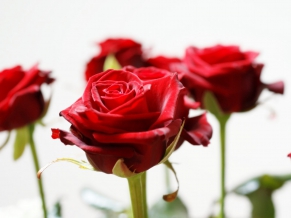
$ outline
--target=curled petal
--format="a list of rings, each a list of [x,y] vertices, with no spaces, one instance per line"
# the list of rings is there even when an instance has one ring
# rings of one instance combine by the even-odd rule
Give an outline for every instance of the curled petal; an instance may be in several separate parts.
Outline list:
[[[183,133],[183,137],[190,143],[194,145],[200,145],[207,146],[210,142],[210,140],[212,136],[212,128],[208,122],[206,117],[206,113],[203,114],[199,116],[187,119],[185,125]]]
[[[273,93],[283,94],[284,92],[284,82],[282,81],[277,81],[279,82],[275,82],[270,84],[266,84],[267,89],[270,91],[275,92]]]
[[[86,144],[77,137],[71,133],[58,129],[52,129],[52,137],[55,139],[59,138],[65,145],[76,145],[87,153],[98,154],[103,155],[120,156],[125,158],[129,158],[133,156],[134,154],[134,150],[128,147],[116,148],[110,148],[110,146],[102,146],[102,144],[98,145],[88,145]]]
[[[194,110],[200,107],[200,102],[196,102],[192,100],[187,96],[184,96],[184,104],[187,108],[191,109],[195,109]]]

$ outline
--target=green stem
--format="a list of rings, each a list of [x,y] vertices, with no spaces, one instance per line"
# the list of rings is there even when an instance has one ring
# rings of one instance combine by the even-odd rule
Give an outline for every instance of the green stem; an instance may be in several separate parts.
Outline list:
[[[133,218],[147,218],[148,216],[147,206],[146,197],[146,172],[143,172],[128,178],[127,177],[129,186],[131,201]]]
[[[220,128],[220,137],[221,155],[221,190],[220,209],[220,218],[225,218],[225,196],[226,192],[225,185],[225,148],[225,143],[226,127],[227,119],[225,120],[219,120]]]
[[[29,142],[31,150],[34,163],[36,174],[40,168],[36,150],[35,145],[33,138],[34,126],[32,123],[30,126],[29,124]],[[44,218],[47,218],[47,212],[46,208],[45,197],[43,189],[42,180],[38,179],[37,180],[39,189],[39,193],[42,201],[42,205],[43,213]]]

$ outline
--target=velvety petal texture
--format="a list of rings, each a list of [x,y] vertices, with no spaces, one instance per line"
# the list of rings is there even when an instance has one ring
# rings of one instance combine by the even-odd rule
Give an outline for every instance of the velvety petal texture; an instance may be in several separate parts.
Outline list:
[[[21,66],[17,66],[12,68],[4,70],[0,73],[0,131],[16,129],[31,123],[40,118],[40,117],[44,111],[45,102],[40,88],[43,83],[49,84],[55,80],[50,77],[50,72],[41,71],[35,66],[27,71],[23,70]]]
[[[188,47],[182,64],[173,66],[177,72],[178,71],[181,76],[181,81],[188,89],[196,101],[201,102],[206,91],[211,91],[217,99],[223,111],[227,113],[236,112],[247,111],[255,106],[262,91],[264,88],[276,93],[283,94],[284,90],[284,83],[281,81],[270,84],[261,83],[260,77],[264,65],[254,61],[259,54],[251,51],[247,52],[242,52],[238,46],[229,46],[217,45],[217,46],[201,49],[194,47]]]
[[[189,109],[184,106],[184,99],[186,91],[185,87],[179,82],[177,75],[168,71],[151,67],[138,69],[133,67],[126,67],[121,70],[109,70],[102,72],[90,77],[82,97],[69,107],[59,113],[72,124],[69,132],[58,129],[52,129],[52,138],[59,138],[65,145],[76,145],[85,151],[88,159],[95,168],[106,173],[111,173],[114,166],[117,161],[122,158],[129,169],[133,172],[141,172],[145,171],[159,163],[163,157],[167,148],[178,133],[183,120],[187,120]],[[190,119],[188,125],[189,132],[196,132],[195,138],[191,135],[187,138],[194,143],[207,145],[211,136],[212,130],[207,121],[201,122],[200,118],[196,118],[195,122]],[[200,134],[204,136],[196,136]]]
[[[99,43],[100,48],[100,52],[88,62],[86,67],[85,76],[87,82],[91,76],[101,72],[103,72],[103,67],[106,57],[111,54],[114,55],[117,60],[121,66],[131,65],[136,67],[140,67],[145,65],[143,58],[142,46],[140,43],[136,42],[131,39],[123,38],[110,38]]]
[[[212,135],[212,128],[208,122],[205,114],[198,116],[190,118],[188,115],[190,109],[196,109],[200,106],[200,102],[195,102],[189,99],[187,95],[187,91],[184,87],[184,92],[179,93],[183,95],[179,97],[180,101],[176,104],[175,108],[176,112],[175,117],[183,117],[185,121],[184,129],[183,130],[178,144],[176,148],[177,150],[181,146],[184,141],[185,140],[194,145],[200,145],[207,146],[210,142]],[[155,82],[162,80],[165,77],[171,75],[170,71],[158,69],[153,67],[141,68],[137,69],[130,67],[124,67],[139,76],[139,78],[143,80],[145,84],[149,83],[153,84],[153,87],[157,87],[157,92],[169,89],[173,84],[162,83],[166,86],[154,86]],[[154,99],[154,96],[149,97]]]

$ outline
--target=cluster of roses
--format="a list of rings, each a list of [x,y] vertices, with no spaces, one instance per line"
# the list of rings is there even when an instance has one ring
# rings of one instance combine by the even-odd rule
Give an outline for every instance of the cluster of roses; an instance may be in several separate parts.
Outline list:
[[[75,145],[85,151],[88,160],[95,170],[128,178],[132,202],[132,209],[134,217],[147,217],[147,208],[145,198],[145,171],[158,164],[165,163],[171,168],[171,164],[167,160],[173,151],[177,149],[186,141],[193,145],[200,145],[207,146],[212,135],[212,129],[207,120],[205,112],[198,116],[190,117],[190,111],[200,108],[212,112],[220,122],[222,163],[221,168],[221,208],[220,217],[224,218],[225,176],[225,164],[224,160],[225,152],[225,125],[231,113],[248,111],[257,106],[260,94],[265,89],[278,94],[283,94],[285,84],[281,81],[270,84],[266,84],[260,81],[263,64],[254,62],[259,53],[250,51],[242,52],[238,46],[217,46],[201,49],[191,46],[186,49],[184,57],[168,57],[164,56],[150,57],[142,50],[142,45],[130,39],[120,39],[108,39],[100,43],[100,52],[90,60],[86,67],[85,76],[87,83],[84,93],[77,101],[59,113],[71,124],[70,132],[59,129],[52,129],[52,138],[59,139],[66,145]],[[9,131],[16,130],[16,135],[14,156],[15,160],[21,155],[27,142],[18,136],[23,128],[28,134],[36,170],[39,166],[32,136],[34,128],[34,123],[41,119],[45,114],[50,101],[44,99],[41,89],[42,84],[50,84],[54,81],[49,72],[39,70],[37,65],[26,71],[19,66],[0,72],[0,131]],[[45,201],[42,185],[39,180],[39,188],[42,201],[44,217],[47,217]],[[167,195],[164,199],[171,201],[176,197],[177,192]],[[8,133],[8,138],[0,148],[7,144],[9,137]]]
[[[204,97],[206,92],[211,92],[215,97],[222,111],[227,113],[247,111],[255,107],[262,90],[266,88],[272,92],[282,94],[284,89],[283,81],[267,84],[261,82],[260,77],[263,65],[254,61],[259,54],[255,52],[241,52],[238,46],[226,46],[218,45],[213,47],[201,49],[192,46],[187,48],[183,58],[159,56],[147,58],[142,49],[142,45],[130,39],[108,39],[99,44],[101,49],[98,55],[91,59],[86,68],[85,76],[88,83],[82,96],[74,103],[59,114],[72,124],[69,132],[58,129],[53,129],[52,138],[58,138],[65,144],[76,145],[85,151],[89,161],[96,169],[110,174],[116,162],[121,158],[131,172],[143,172],[159,163],[165,154],[166,149],[172,142],[178,133],[183,122],[184,126],[176,148],[180,147],[184,140],[194,145],[208,145],[212,134],[212,129],[207,120],[205,114],[194,117],[189,117],[189,111],[199,107],[204,108]],[[40,87],[44,83],[49,83],[53,81],[48,72],[41,71],[35,67],[25,72],[18,66],[13,68],[5,70],[0,73],[0,131],[15,129],[35,121],[42,115],[45,105]],[[110,69],[103,72],[105,60],[109,55],[113,55],[123,69]]]
[[[263,65],[253,61],[259,54],[254,52],[243,52],[236,46],[216,46],[204,49],[193,47],[186,48],[185,58],[160,56],[147,58],[142,49],[142,45],[130,39],[109,39],[99,44],[101,49],[98,55],[91,59],[87,66],[85,74],[88,83],[83,96],[67,109],[62,111],[61,115],[71,123],[71,133],[56,129],[53,130],[53,138],[59,138],[65,144],[77,145],[85,151],[90,162],[95,168],[107,173],[112,173],[112,169],[117,161],[122,158],[129,169],[134,172],[140,172],[145,171],[160,162],[167,148],[179,131],[182,121],[186,121],[176,149],[186,140],[193,145],[207,145],[212,134],[212,127],[208,124],[205,114],[194,117],[188,117],[189,109],[195,109],[200,106],[204,109],[203,98],[207,91],[213,92],[223,112],[228,113],[245,111],[255,107],[260,94],[265,87],[273,92],[282,94],[284,88],[283,81],[270,84],[264,84],[259,80]],[[108,70],[102,73],[105,60],[110,55],[114,55],[121,66],[122,70]],[[196,101],[191,102],[190,97]]]

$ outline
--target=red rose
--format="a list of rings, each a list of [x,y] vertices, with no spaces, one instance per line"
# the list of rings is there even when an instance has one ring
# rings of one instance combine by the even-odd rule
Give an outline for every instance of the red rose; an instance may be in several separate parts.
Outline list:
[[[148,66],[152,66],[157,68],[164,69],[170,71],[171,71],[171,65],[175,63],[180,63],[182,62],[181,59],[174,57],[156,56],[158,57],[150,58],[147,60],[146,61],[146,65]]]
[[[183,100],[186,90],[178,80],[176,75],[166,71],[150,68],[145,68],[134,72],[125,69],[121,70],[109,70],[92,76],[89,80],[83,96],[67,109],[63,110],[60,114],[71,123],[71,133],[57,129],[52,129],[52,138],[58,138],[65,144],[76,145],[85,151],[89,161],[95,168],[106,173],[112,173],[112,169],[117,161],[122,158],[129,169],[133,172],[143,172],[159,163],[163,157],[167,148],[179,131],[182,121],[184,118]]]
[[[16,129],[26,125],[35,121],[40,118],[44,111],[45,104],[43,96],[40,87],[44,83],[49,84],[55,80],[50,77],[50,72],[40,71],[36,66],[25,72],[19,65],[15,67],[10,69],[3,70],[0,74],[0,131]]]
[[[179,114],[178,117],[184,117],[185,121],[184,128],[180,137],[178,145],[176,147],[177,150],[185,140],[194,145],[200,145],[207,146],[212,135],[212,128],[207,121],[206,114],[203,114],[195,117],[189,118],[188,115],[190,109],[196,109],[201,105],[197,102],[190,102],[187,96],[187,92],[184,92],[183,102],[177,105],[177,110]],[[132,72],[138,76],[138,77],[145,82],[150,83],[150,81],[162,79],[160,78],[171,75],[169,71],[156,68],[153,67],[141,68],[136,69],[136,68],[130,66],[124,68],[124,69]]]
[[[282,81],[270,84],[265,84],[261,82],[260,77],[263,66],[263,64],[255,63],[254,60],[258,55],[258,53],[252,52],[241,52],[238,46],[226,46],[219,45],[212,47],[203,49],[199,49],[195,47],[190,47],[186,50],[186,54],[184,60],[185,66],[177,65],[176,69],[182,77],[182,83],[186,86],[197,101],[201,102],[205,91],[211,91],[215,96],[223,111],[228,113],[235,112],[245,111],[255,107],[262,90],[266,88],[273,92],[283,94],[284,86]]]
[[[112,39],[111,38],[99,43],[101,50],[99,54],[91,59],[87,65],[87,67],[85,73],[86,80],[88,81],[90,77],[98,73],[103,72],[103,67],[105,60],[108,55],[113,54],[121,66],[125,66],[130,65],[137,67],[140,67],[144,65],[144,63],[142,55],[142,48],[141,44],[134,41],[130,39],[124,39],[120,38]]]

